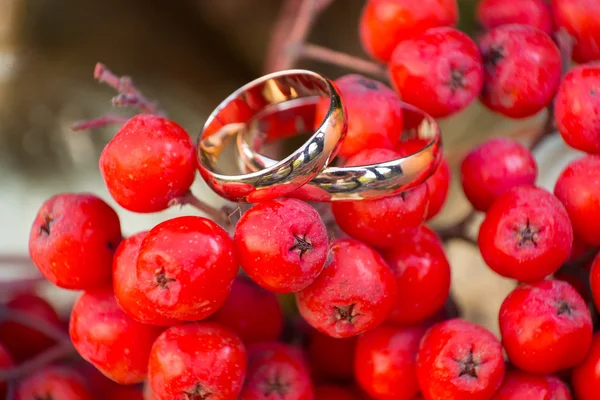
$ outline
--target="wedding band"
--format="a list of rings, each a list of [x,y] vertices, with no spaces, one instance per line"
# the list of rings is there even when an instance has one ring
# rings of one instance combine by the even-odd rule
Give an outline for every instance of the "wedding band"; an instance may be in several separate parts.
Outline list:
[[[327,166],[336,155],[347,129],[347,118],[338,91],[328,79],[317,73],[305,70],[288,70],[267,75],[253,81],[242,87],[229,96],[215,109],[206,122],[198,139],[197,148],[197,160],[198,168],[203,178],[214,191],[223,197],[233,201],[259,202],[287,195],[305,185]],[[327,98],[330,106],[322,122],[309,139],[289,156],[280,161],[269,159],[269,164],[250,172],[245,168],[238,171],[225,171],[226,166],[220,166],[219,161],[229,144],[234,145],[233,139],[247,131],[247,123],[257,116],[272,114],[286,108],[287,103],[309,98],[313,103],[318,99]],[[313,128],[313,123],[306,128]],[[230,157],[238,157],[234,153]],[[232,167],[230,161],[227,166]]]
[[[404,130],[399,142],[418,139],[423,141],[423,147],[414,153],[407,156],[386,162],[372,165],[341,167],[327,167],[304,186],[287,195],[308,201],[352,201],[385,197],[406,191],[422,183],[435,172],[441,161],[442,153],[440,129],[434,118],[414,106],[403,103]],[[237,142],[239,156],[249,171],[259,171],[263,168],[270,168],[276,161],[259,153],[264,142],[269,136],[266,132],[277,132],[277,121],[288,119],[287,115],[292,114],[305,123],[314,117],[319,100],[314,98],[305,98],[295,100],[278,109],[256,115],[248,124],[248,128],[239,134]],[[276,113],[283,114],[282,118],[278,118]]]

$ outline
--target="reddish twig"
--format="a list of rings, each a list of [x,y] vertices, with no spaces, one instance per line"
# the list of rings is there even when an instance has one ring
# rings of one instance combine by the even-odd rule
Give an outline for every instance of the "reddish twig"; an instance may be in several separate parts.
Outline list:
[[[389,80],[385,66],[375,62],[367,60],[341,52],[317,45],[308,43],[303,43],[298,45],[295,51],[303,58],[315,60],[338,66],[366,74],[374,76],[382,80]]]
[[[229,207],[225,207],[218,209],[204,202],[197,197],[189,190],[186,194],[178,198],[171,200],[169,204],[171,206],[180,206],[189,205],[197,209],[207,215],[213,220],[225,228],[229,228],[232,224],[231,220],[231,216],[235,214],[235,210]]]
[[[19,365],[4,370],[0,370],[0,382],[5,381],[10,381],[15,380],[32,375],[35,372],[47,365],[76,355],[77,354],[73,346],[70,342],[65,343],[61,343],[49,349],[27,361]]]
[[[130,118],[122,116],[109,114],[101,117],[85,121],[79,121],[71,125],[71,130],[76,131],[88,130],[93,129],[104,127],[111,125],[120,125],[126,122]]]
[[[7,320],[20,324],[37,331],[54,340],[60,343],[70,343],[70,339],[68,335],[60,329],[39,319],[30,317],[29,314],[16,312],[4,306],[0,306],[0,321]]]

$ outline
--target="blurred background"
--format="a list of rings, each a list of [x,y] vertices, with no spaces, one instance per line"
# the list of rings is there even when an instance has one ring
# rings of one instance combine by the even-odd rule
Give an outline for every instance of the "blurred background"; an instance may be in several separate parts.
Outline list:
[[[168,114],[195,138],[211,110],[233,90],[262,74],[268,46],[283,0],[114,0],[92,1],[68,0],[0,0],[0,300],[28,281],[37,281],[37,271],[28,260],[27,241],[31,222],[41,203],[53,194],[66,191],[92,191],[114,205],[105,189],[97,167],[100,151],[116,131],[115,127],[75,133],[70,130],[72,122],[112,112],[110,99],[116,93],[110,88],[95,82],[92,75],[95,63],[101,61],[117,74],[131,76],[147,97],[157,100]],[[461,242],[450,243],[448,249],[453,269],[453,294],[465,317],[484,324],[496,332],[497,308],[514,283],[498,277],[483,265],[477,249]],[[517,122],[497,117],[477,103],[463,114],[441,122],[446,154],[454,169],[467,150],[489,136],[508,135],[527,141],[543,124],[544,114]],[[308,41],[366,58],[358,40],[357,22],[364,0],[337,0],[321,15]],[[535,153],[541,165],[540,184],[551,189],[562,167],[576,155],[551,136]],[[181,210],[171,210],[155,215],[138,215],[119,209],[125,235],[149,228],[165,218],[180,214]],[[461,218],[470,208],[457,185],[455,172],[450,198],[442,214],[434,223],[440,226]],[[459,0],[462,29],[475,36],[474,12],[476,0]],[[313,69],[335,78],[351,71],[303,60],[295,66]],[[61,290],[59,295],[51,294],[58,307],[68,308],[73,294]],[[217,201],[214,195],[199,186],[202,197]],[[115,111],[125,116],[133,115],[133,111],[124,109]],[[42,291],[57,290],[40,285]]]

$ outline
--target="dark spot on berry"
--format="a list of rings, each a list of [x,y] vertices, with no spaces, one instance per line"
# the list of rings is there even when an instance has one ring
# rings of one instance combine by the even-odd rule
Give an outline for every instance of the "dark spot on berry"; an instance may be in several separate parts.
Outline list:
[[[532,246],[537,247],[538,232],[539,234],[540,230],[536,227],[531,225],[529,220],[527,220],[526,225],[518,227],[515,231],[517,236],[517,241],[518,239],[517,246],[520,248],[526,246]]]
[[[590,92],[589,92],[591,96],[596,96],[597,94],[596,90],[594,89],[590,89]]]
[[[358,83],[367,89],[372,90],[378,90],[378,85],[372,80],[361,77],[360,77],[356,79],[357,84]]]
[[[155,281],[156,285],[168,290],[168,287],[170,283],[176,281],[176,279],[167,277],[164,267],[163,267],[156,273],[155,277]]]
[[[306,235],[300,236],[294,234],[294,236],[295,242],[293,246],[289,248],[289,251],[297,251],[299,254],[299,258],[302,259],[302,258],[305,253],[313,248],[311,243],[309,239],[306,238]]]
[[[207,400],[211,398],[212,397],[212,393],[211,393],[203,387],[200,383],[196,383],[193,388],[183,392],[184,396],[185,396],[185,400]]]
[[[40,226],[39,231],[39,235],[43,235],[44,234],[48,235],[50,234],[50,230],[51,224],[53,221],[53,220],[52,216],[48,215],[46,215],[44,219],[44,223]]]
[[[451,68],[451,74],[450,79],[446,83],[450,88],[453,93],[460,89],[464,89],[466,86],[464,78],[465,76],[463,69],[459,69]]]
[[[470,378],[477,378],[477,367],[481,364],[474,360],[473,354],[473,350],[471,349],[468,355],[465,359],[460,360],[456,360],[459,364],[460,369],[459,373],[459,377],[466,376]]]
[[[564,314],[571,315],[573,311],[571,307],[566,301],[562,300],[557,303],[557,315],[562,315]]]
[[[280,374],[276,372],[272,378],[268,378],[264,383],[264,387],[263,392],[265,397],[271,396],[271,395],[275,394],[279,397],[283,399],[288,393],[290,389],[290,383],[283,380]]]
[[[503,59],[505,58],[504,49],[502,45],[492,46],[489,51],[483,54],[484,65],[492,69],[496,68]]]
[[[401,199],[405,201],[407,199],[407,195],[406,192],[402,192],[398,195],[402,198]]]
[[[110,242],[107,242],[107,247],[111,252],[115,252],[117,246],[114,244]]]
[[[341,321],[345,321],[353,325],[355,318],[362,314],[355,312],[354,308],[356,307],[354,303],[348,306],[340,307],[334,306],[336,320]]]

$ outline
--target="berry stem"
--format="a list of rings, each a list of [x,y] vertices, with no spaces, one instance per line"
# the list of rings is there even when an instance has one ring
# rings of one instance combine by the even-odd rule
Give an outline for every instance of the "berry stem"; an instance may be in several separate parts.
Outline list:
[[[77,354],[71,343],[66,342],[55,346],[27,361],[14,367],[4,370],[0,370],[0,382],[16,380],[21,378],[29,376],[43,367],[47,365],[66,358],[73,356]]]
[[[38,319],[33,319],[27,314],[16,312],[4,306],[0,306],[0,320],[9,320],[25,326],[41,333],[48,337],[53,339],[60,343],[70,344],[70,338],[63,331]]]
[[[174,199],[169,202],[170,206],[180,205],[179,206],[189,205],[208,215],[211,219],[227,229],[232,226],[231,216],[236,210],[226,206],[218,209],[209,205],[201,200],[190,191],[187,192],[187,193],[180,197]]]
[[[71,126],[71,131],[80,131],[94,129],[104,127],[110,125],[119,125],[124,123],[130,118],[117,115],[109,114],[104,116],[97,118],[89,120],[79,121],[75,123]]]

